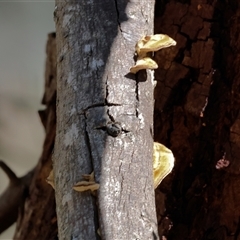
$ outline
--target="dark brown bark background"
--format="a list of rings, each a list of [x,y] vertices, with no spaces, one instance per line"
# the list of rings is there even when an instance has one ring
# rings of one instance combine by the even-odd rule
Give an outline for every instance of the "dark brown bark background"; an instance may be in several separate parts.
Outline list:
[[[239,74],[239,45],[240,13],[238,1],[194,0],[190,1],[158,1],[156,6],[155,25],[155,32],[168,34],[177,41],[177,47],[157,52],[155,56],[160,67],[155,73],[155,77],[158,82],[155,92],[155,139],[171,148],[176,158],[174,172],[162,182],[156,192],[156,202],[158,210],[159,231],[161,235],[165,235],[169,239],[179,240],[184,239],[240,239],[240,163],[239,159],[240,145],[239,87],[240,83]],[[215,166],[218,160],[222,158],[224,154],[230,165],[218,171]]]

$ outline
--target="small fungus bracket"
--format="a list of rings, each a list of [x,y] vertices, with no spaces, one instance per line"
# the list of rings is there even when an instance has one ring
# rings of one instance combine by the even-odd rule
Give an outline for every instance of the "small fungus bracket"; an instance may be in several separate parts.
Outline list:
[[[158,51],[161,49],[176,45],[176,41],[172,39],[172,38],[165,34],[157,34],[153,35],[148,35],[139,40],[136,45],[135,48],[137,56],[137,60],[135,65],[134,66],[130,68],[130,72],[134,74],[136,74],[139,70],[148,69],[156,69],[158,68],[158,64],[149,56],[148,57],[149,53]]]
[[[73,189],[76,191],[82,192],[90,190],[92,192],[96,191],[97,190],[98,190],[100,185],[99,184],[95,182],[94,171],[90,174],[86,174],[82,175],[82,176],[84,180],[77,183],[73,186]]]
[[[167,147],[160,143],[154,142],[153,157],[153,165],[154,185],[154,189],[156,189],[161,182],[172,170],[174,166],[174,160],[175,162],[174,156],[171,150],[167,148]]]

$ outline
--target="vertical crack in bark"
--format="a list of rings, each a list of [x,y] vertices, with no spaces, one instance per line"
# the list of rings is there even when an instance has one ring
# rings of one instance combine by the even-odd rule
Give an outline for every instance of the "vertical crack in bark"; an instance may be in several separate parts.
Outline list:
[[[111,105],[108,101],[107,99],[109,94],[108,83],[108,77],[107,75],[105,84],[106,86],[106,91],[105,104],[107,107],[107,114],[111,121],[114,122],[115,122],[115,121],[114,117],[110,114],[109,110],[109,106]]]
[[[139,113],[138,109],[139,105],[139,81],[137,76],[136,78],[136,85],[135,89],[136,97],[136,102],[135,106],[136,112],[136,116],[138,119]]]
[[[107,107],[107,114],[111,120],[112,121],[114,121],[113,117],[110,115],[108,105],[109,107],[108,102],[108,100],[107,99],[109,94],[108,83],[108,77],[107,75],[105,84],[106,86],[106,92],[105,103]]]
[[[114,117],[110,114],[109,109],[108,107],[107,112],[107,114],[111,121],[114,122],[115,122],[115,121]]]
[[[91,160],[91,166],[93,172],[94,170],[94,164],[93,160],[91,144],[89,134],[87,128],[87,118],[86,113],[84,113],[85,123],[85,134],[86,144],[88,148],[90,160]],[[91,194],[92,199],[92,203],[94,208],[94,215],[95,229],[96,239],[99,239],[98,233],[99,225],[100,227],[99,220],[98,210],[97,203],[97,196],[96,198],[92,195]]]
[[[115,6],[117,15],[117,21],[119,28],[119,29],[122,33],[121,24],[119,18],[120,15],[118,7],[118,0],[113,1],[115,2]]]
[[[108,82],[108,77],[107,75],[105,84],[106,86],[106,92],[105,103],[107,106],[107,101],[108,103],[107,99],[109,95]]]
[[[84,112],[85,124],[84,128],[85,127],[86,145],[87,144],[90,157],[91,163],[91,167],[93,171],[94,169],[93,161],[92,152],[91,145],[89,136],[87,128],[87,119],[86,112]]]

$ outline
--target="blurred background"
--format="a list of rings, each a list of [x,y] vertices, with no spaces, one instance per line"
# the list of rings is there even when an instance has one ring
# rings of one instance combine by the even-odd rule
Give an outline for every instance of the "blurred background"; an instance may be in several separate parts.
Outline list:
[[[55,31],[55,27],[53,17],[54,5],[54,1],[39,1],[35,0],[27,1],[6,1],[0,0],[0,159],[4,160],[18,176],[22,176],[34,167],[40,156],[42,148],[44,136],[44,130],[40,121],[37,111],[45,108],[41,104],[44,88],[45,48],[48,33]],[[4,172],[0,168],[0,195],[8,185],[8,180]],[[12,239],[14,231],[15,225],[0,235],[0,239]]]

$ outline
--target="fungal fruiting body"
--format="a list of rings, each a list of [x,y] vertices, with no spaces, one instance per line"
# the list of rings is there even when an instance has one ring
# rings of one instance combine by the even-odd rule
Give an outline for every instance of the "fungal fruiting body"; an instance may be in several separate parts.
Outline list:
[[[172,151],[162,144],[155,142],[154,141],[153,160],[153,165],[154,185],[154,189],[156,189],[161,182],[172,170],[174,166],[174,157]]]
[[[165,34],[156,34],[154,35],[148,35],[144,37],[138,41],[135,47],[135,50],[137,55],[137,59],[136,64],[132,67],[130,68],[130,72],[134,74],[136,74],[139,70],[146,69],[156,69],[158,68],[158,64],[152,59],[148,55],[149,52],[155,52],[161,49],[176,45],[176,41],[172,39],[172,38]]]

